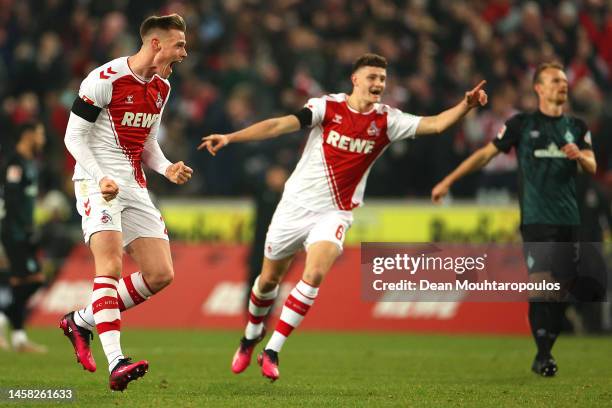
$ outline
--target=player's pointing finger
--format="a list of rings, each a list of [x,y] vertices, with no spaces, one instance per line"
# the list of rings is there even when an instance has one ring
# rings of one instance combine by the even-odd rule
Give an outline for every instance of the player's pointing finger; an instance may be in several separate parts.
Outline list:
[[[208,147],[210,144],[210,142],[206,140],[205,139],[197,148],[197,150],[203,150],[204,148],[208,148]],[[211,150],[209,149],[208,149],[209,151]]]
[[[487,81],[485,80],[483,80],[471,91],[475,93],[482,89],[484,85],[485,85]]]

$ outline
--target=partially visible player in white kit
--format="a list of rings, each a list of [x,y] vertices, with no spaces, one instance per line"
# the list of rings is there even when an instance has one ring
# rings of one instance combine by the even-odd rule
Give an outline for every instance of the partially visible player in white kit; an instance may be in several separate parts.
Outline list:
[[[148,361],[133,362],[123,355],[120,343],[120,312],[140,304],[172,282],[174,274],[167,232],[161,214],[152,203],[148,193],[142,162],[174,183],[183,184],[191,178],[192,170],[181,161],[173,164],[166,159],[157,141],[162,113],[170,93],[169,77],[174,63],[180,62],[186,57],[185,22],[179,15],[153,16],[146,19],[139,28],[143,46],[135,55],[115,59],[93,70],[82,83],[77,97],[73,105],[65,137],[65,144],[77,162],[73,178],[78,211],[81,215],[84,240],[89,244],[95,263],[95,274],[91,306],[69,313],[61,319],[60,326],[73,345],[77,358],[84,368],[92,372],[97,369],[88,344],[95,326],[109,364],[111,390],[124,390],[130,381],[143,376],[148,370]],[[121,279],[123,248],[139,266],[141,270]]]
[[[486,104],[487,100],[483,81],[465,95],[464,99],[454,107],[435,116],[427,117],[414,116],[380,103],[385,86],[387,61],[383,57],[373,54],[365,54],[354,62],[351,78],[353,86],[351,95],[335,94],[309,100],[304,108],[295,114],[263,121],[229,135],[211,135],[204,138],[198,149],[207,149],[213,155],[229,143],[267,139],[308,127],[312,128],[302,156],[293,173],[286,183],[284,193],[274,215],[267,234],[262,270],[251,291],[246,330],[232,361],[232,371],[239,374],[249,366],[255,345],[265,337],[263,321],[278,294],[278,285],[285,275],[296,252],[303,246],[307,252],[305,268],[301,280],[291,292],[284,304],[279,321],[272,336],[258,359],[263,375],[274,381],[279,378],[278,354],[287,338],[300,323],[317,297],[321,283],[335,261],[342,252],[345,235],[353,220],[351,210],[362,203],[367,176],[374,162],[392,142],[427,134],[441,133],[459,120],[472,108]]]

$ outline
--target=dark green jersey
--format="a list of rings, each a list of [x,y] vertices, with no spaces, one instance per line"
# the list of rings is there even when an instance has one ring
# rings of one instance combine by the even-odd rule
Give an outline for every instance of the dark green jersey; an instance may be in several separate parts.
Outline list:
[[[519,169],[519,195],[522,224],[577,225],[581,223],[577,202],[575,181],[578,169],[578,162],[568,159],[560,149],[567,143],[575,143],[579,149],[591,149],[590,133],[585,123],[579,119],[571,116],[549,117],[539,111],[534,113],[524,113],[518,114],[509,119],[493,142],[498,149],[506,153],[514,146],[516,150]]]
[[[35,161],[26,159],[17,153],[10,157],[6,163],[6,167],[3,168],[2,181],[4,188],[5,216],[2,222],[2,235],[12,240],[19,241],[28,240],[33,231],[33,220],[35,201],[38,194],[38,169]]]

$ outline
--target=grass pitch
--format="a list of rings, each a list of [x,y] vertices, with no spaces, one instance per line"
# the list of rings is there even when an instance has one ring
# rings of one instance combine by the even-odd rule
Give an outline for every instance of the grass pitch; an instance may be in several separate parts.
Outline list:
[[[540,378],[529,371],[534,349],[531,338],[339,333],[296,332],[289,340],[280,356],[281,379],[272,384],[262,377],[255,362],[241,375],[233,375],[228,366],[241,334],[237,332],[207,331],[152,331],[126,328],[122,334],[123,351],[136,359],[149,359],[150,371],[144,378],[131,383],[124,393],[108,390],[108,372],[98,339],[92,344],[99,370],[93,374],[85,371],[76,363],[71,347],[59,329],[35,329],[30,333],[33,339],[49,346],[51,352],[43,356],[0,352],[0,388],[72,388],[76,394],[73,402],[53,402],[53,406],[114,407],[332,407],[551,407],[589,407],[612,406],[612,340],[608,338],[560,337],[554,353],[561,368],[556,378]],[[44,402],[8,402],[3,400],[0,405],[15,407],[49,405]]]

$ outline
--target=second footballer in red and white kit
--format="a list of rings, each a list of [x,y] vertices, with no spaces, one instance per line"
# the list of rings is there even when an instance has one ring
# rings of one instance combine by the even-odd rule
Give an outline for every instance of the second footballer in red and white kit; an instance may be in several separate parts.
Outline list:
[[[137,54],[113,60],[93,70],[82,83],[72,109],[64,142],[76,161],[74,179],[78,211],[82,217],[83,238],[89,245],[95,261],[95,277],[93,286],[92,303],[84,309],[69,313],[61,319],[60,326],[73,345],[78,360],[85,369],[93,372],[97,369],[89,345],[90,338],[95,327],[108,360],[110,375],[110,389],[123,391],[130,381],[143,376],[149,368],[146,360],[134,362],[123,355],[120,342],[121,312],[141,303],[170,284],[174,276],[167,232],[161,214],[150,200],[142,167],[143,163],[176,184],[183,184],[191,178],[192,170],[182,162],[172,163],[165,158],[156,139],[162,114],[170,92],[169,76],[174,63],[180,62],[186,57],[185,24],[181,16],[175,15],[149,17],[142,24],[140,29],[143,45]],[[139,265],[140,271],[121,278],[123,248]]]
[[[465,95],[464,99],[455,106],[435,116],[425,117],[413,116],[379,102],[385,87],[387,61],[383,57],[373,54],[365,54],[354,63],[351,77],[353,86],[352,94],[334,94],[309,100],[304,108],[295,114],[263,121],[229,135],[211,135],[203,138],[198,149],[206,149],[213,155],[229,143],[267,139],[308,127],[312,128],[301,159],[286,184],[283,196],[275,212],[267,233],[262,271],[253,286],[250,296],[247,328],[232,361],[232,371],[239,374],[249,366],[255,345],[265,337],[263,320],[277,297],[279,286],[296,252],[303,247],[307,252],[305,268],[301,280],[293,289],[284,304],[279,321],[270,339],[258,359],[263,375],[273,380],[279,379],[278,354],[287,338],[303,319],[317,297],[321,283],[342,250],[345,236],[353,221],[352,209],[362,204],[367,177],[373,164],[390,144],[401,139],[442,132],[462,118],[470,109],[486,104],[487,100],[483,81]]]

